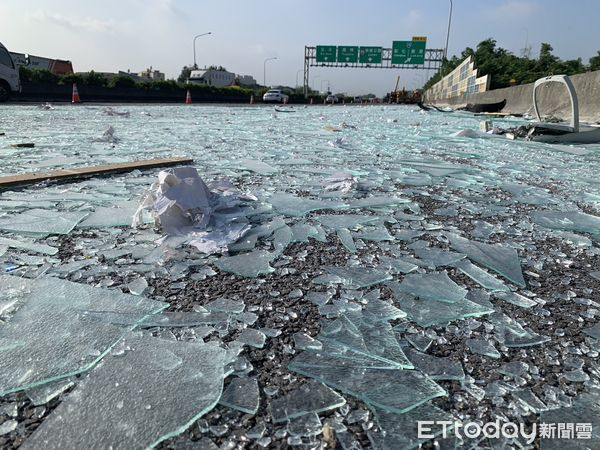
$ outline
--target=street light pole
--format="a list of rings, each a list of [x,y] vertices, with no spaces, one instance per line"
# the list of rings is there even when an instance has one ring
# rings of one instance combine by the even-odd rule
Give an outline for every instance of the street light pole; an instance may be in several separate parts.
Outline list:
[[[298,85],[298,77],[299,73],[303,72],[303,69],[299,69],[296,74],[296,82],[295,86],[297,89]]]
[[[196,39],[199,37],[212,34],[212,32],[206,32],[208,33],[203,33],[195,36],[193,40],[193,46],[194,64],[194,69],[197,69],[196,56]]]
[[[449,36],[451,23],[452,11],[453,4],[452,0],[450,0],[450,8],[448,24],[447,32],[447,36],[445,49],[444,54],[444,59],[448,60],[447,59],[447,55],[448,47]]]
[[[279,59],[276,57],[269,57],[271,58],[267,58],[264,60],[263,69],[263,84],[266,88],[266,65],[267,61]]]

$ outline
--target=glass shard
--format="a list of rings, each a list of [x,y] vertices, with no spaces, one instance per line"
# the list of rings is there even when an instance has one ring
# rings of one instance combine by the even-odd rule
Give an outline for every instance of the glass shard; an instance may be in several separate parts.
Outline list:
[[[44,405],[54,398],[58,396],[73,386],[74,386],[74,382],[68,379],[66,380],[62,380],[32,389],[26,391],[26,395],[31,401],[33,405],[37,406]]]
[[[389,274],[373,268],[361,267],[345,267],[327,266],[323,269],[330,274],[341,279],[341,283],[352,289],[358,289],[373,286],[379,284],[392,278]]]
[[[405,338],[414,348],[422,352],[426,352],[433,342],[432,339],[422,334],[406,334]]]
[[[244,160],[235,161],[234,166],[240,167],[258,174],[268,176],[276,174],[279,170],[261,161],[257,160],[247,159],[242,159]]]
[[[44,244],[39,244],[32,242],[0,237],[0,245],[5,246],[9,248],[14,248],[29,251],[35,253],[43,254],[51,256],[56,255],[60,249]]]
[[[594,338],[595,339],[600,340],[600,323],[598,323],[593,326],[589,328],[584,329],[583,332],[588,335]]]
[[[393,258],[386,256],[382,256],[378,259],[381,261],[379,268],[384,269],[389,271],[393,274],[397,274],[401,273],[406,274],[414,271],[418,269],[417,265],[410,262],[406,261],[401,258]]]
[[[209,302],[204,307],[209,311],[215,313],[220,312],[236,314],[244,312],[245,306],[244,302],[240,300],[233,300],[226,298],[222,297]]]
[[[546,228],[567,230],[572,231],[588,233],[595,235],[600,235],[600,217],[595,216],[575,211],[537,211],[531,213],[531,219],[536,223]]]
[[[321,434],[323,427],[318,415],[314,412],[312,412],[291,420],[287,428],[290,436],[307,437],[317,436],[317,435]]]
[[[140,328],[164,327],[168,328],[187,327],[194,327],[206,325],[214,325],[228,320],[229,316],[225,313],[183,312],[164,312],[148,316],[143,313],[117,313],[106,311],[83,310],[79,313],[87,319],[124,326],[132,326],[137,324]]]
[[[408,246],[414,251],[416,256],[422,260],[428,267],[437,268],[452,265],[466,258],[465,254],[448,251],[433,247],[428,247],[427,244],[423,246],[423,241],[418,241]]]
[[[464,380],[465,376],[461,363],[449,357],[437,357],[409,349],[406,354],[415,367],[426,374],[434,380],[455,380],[459,381]]]
[[[353,236],[359,239],[370,241],[380,242],[385,241],[394,241],[395,238],[388,232],[387,228],[383,227],[379,227],[377,228],[367,229],[361,232],[357,233]]]
[[[418,428],[419,421],[429,421],[429,423],[440,423],[445,422],[449,425],[446,430],[451,430],[456,420],[452,415],[430,404],[425,404],[403,414],[397,414],[384,411],[378,408],[374,408],[374,416],[381,430],[377,440],[380,444],[379,448],[387,450],[406,450],[419,448],[419,445],[431,439],[419,437]],[[431,432],[434,436],[439,436],[442,432],[442,427],[432,427]]]
[[[331,298],[332,298],[334,294],[330,292],[317,292],[313,291],[307,293],[304,298],[309,301],[317,305],[318,306],[322,306],[328,303]]]
[[[113,207],[96,207],[93,212],[77,225],[77,228],[93,228],[120,227],[131,226],[134,216],[138,209],[139,205],[138,201],[133,201],[129,202],[119,202]],[[152,223],[153,219],[147,215],[142,222],[145,223]]]
[[[402,292],[398,289],[399,283],[391,282],[387,284],[393,291],[397,301],[398,306],[407,313],[407,318],[421,326],[426,327],[447,323],[456,320],[461,320],[470,317],[478,317],[493,313],[495,309],[483,306],[466,299],[461,300],[454,303],[446,303],[434,300],[417,299],[410,295]]]
[[[463,260],[453,264],[453,265],[478,284],[487,289],[493,291],[508,291],[509,289],[502,281],[467,260]]]
[[[338,202],[320,200],[316,200],[299,197],[286,193],[274,193],[270,200],[273,208],[283,215],[295,217],[301,217],[311,212],[326,209],[338,209],[347,208],[346,204]]]
[[[423,300],[431,300],[448,303],[454,303],[464,300],[467,293],[467,290],[459,286],[449,278],[447,272],[434,272],[423,274],[408,274],[397,287],[398,291],[413,295]]]
[[[386,301],[378,299],[370,299],[362,311],[364,319],[369,322],[378,322],[382,321],[385,322],[405,318],[407,314],[390,303]]]
[[[285,225],[275,231],[273,237],[273,241],[274,255],[278,256],[282,254],[287,247],[292,241],[293,235],[292,229],[289,226]]]
[[[341,367],[337,366],[327,367],[312,367],[295,365],[292,360],[290,369],[308,377],[314,378],[330,386],[341,390],[360,399],[369,405],[377,407],[387,411],[402,414],[434,398],[447,395],[445,391],[428,377],[414,370],[403,370]]]
[[[379,221],[381,219],[377,216],[355,215],[321,215],[316,217],[316,220],[320,222],[324,226],[333,230],[337,230],[344,228],[351,230],[358,228],[361,225]]]
[[[95,288],[54,278],[40,278],[32,280],[3,275],[0,278],[0,295],[7,290],[25,288],[21,306],[0,329],[0,358],[3,362],[0,366],[0,393],[6,393],[30,388],[79,373],[93,367],[128,330],[115,325],[87,320],[79,312],[95,308],[118,313],[137,313],[141,318],[156,313],[167,307],[166,303],[153,301],[112,290]]]
[[[352,321],[349,313],[331,322],[323,324],[319,339],[339,347],[343,347],[367,357],[379,360],[392,366],[410,369],[414,367],[402,350],[389,323],[382,322],[367,323],[361,319],[360,314],[352,314]]]
[[[245,328],[240,334],[237,339],[244,344],[257,348],[263,348],[264,344],[266,340],[266,335],[262,332],[258,330],[249,328]]]
[[[519,377],[524,375],[528,372],[529,366],[528,364],[520,361],[514,361],[504,364],[496,370],[501,374],[513,377]]]
[[[145,278],[144,277],[140,277],[133,280],[126,284],[127,288],[131,294],[136,295],[140,295],[148,288],[148,284]]]
[[[538,303],[528,298],[514,292],[507,291],[509,292],[495,292],[494,297],[498,298],[514,305],[525,308],[530,308],[534,306],[538,305]]]
[[[339,228],[336,233],[340,241],[345,248],[351,253],[356,253],[357,251],[351,232],[345,228]]]
[[[275,270],[270,266],[270,262],[274,260],[277,255],[268,252],[263,250],[258,250],[252,252],[226,257],[221,257],[215,261],[215,265],[221,270],[227,272],[243,277],[252,278],[271,273]]]
[[[366,197],[362,199],[354,200],[350,202],[350,208],[354,209],[359,208],[369,208],[378,207],[393,206],[410,202],[410,200],[403,198],[392,197],[384,196],[373,196],[369,197]]]
[[[466,346],[474,353],[485,356],[495,359],[500,359],[501,355],[492,344],[488,341],[480,339],[466,339],[465,342]]]
[[[307,380],[307,382],[299,388],[290,392],[284,396],[271,401],[270,409],[274,424],[294,419],[312,413],[317,413],[327,411],[341,407],[346,403],[345,399],[330,388],[319,382],[312,380]]]
[[[292,242],[309,242],[309,238],[316,238],[319,233],[317,229],[312,225],[304,223],[298,223],[291,226],[292,232]]]
[[[151,448],[164,440],[181,433],[217,404],[222,392],[224,374],[223,370],[225,351],[217,346],[201,343],[192,343],[164,340],[148,336],[132,337],[126,339],[117,353],[108,357],[86,378],[82,380],[75,391],[65,399],[28,439],[23,445],[24,449],[47,448],[49,442],[56,448]],[[97,420],[100,413],[102,420]]]
[[[302,332],[296,332],[293,336],[295,348],[299,350],[321,350],[323,346],[321,342],[313,338],[307,334]]]
[[[586,393],[582,393],[573,402],[572,406],[568,407],[563,407],[547,411],[542,411],[540,421],[546,423],[586,424],[583,429],[579,429],[584,431],[585,439],[573,439],[572,437],[561,439],[557,433],[555,439],[542,439],[541,443],[543,450],[560,450],[574,448],[588,449],[600,448],[600,399],[598,394]]]
[[[451,233],[447,233],[451,246],[460,252],[466,254],[470,259],[491,269],[521,287],[525,287],[526,285],[521,269],[520,262],[516,250],[507,246],[487,244],[475,241],[472,241]]]
[[[256,414],[259,408],[260,396],[258,381],[254,378],[242,378],[234,377],[224,391],[220,398],[219,403],[223,405],[252,415]]]
[[[32,209],[4,218],[0,218],[0,230],[12,232],[25,235],[40,236],[40,237],[55,234],[65,235],[71,232],[76,225],[89,214],[86,212],[76,212],[58,211],[39,209]]]

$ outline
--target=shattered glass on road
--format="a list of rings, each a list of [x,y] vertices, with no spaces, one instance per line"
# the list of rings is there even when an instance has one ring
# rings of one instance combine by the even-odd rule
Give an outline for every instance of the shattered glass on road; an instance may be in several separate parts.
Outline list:
[[[44,110],[27,106],[0,106],[2,175],[177,156],[193,157],[195,165],[7,189],[0,193],[0,440],[1,448],[283,448],[412,449],[422,444],[444,448],[533,448],[517,438],[479,440],[461,437],[421,439],[416,434],[416,421],[515,422],[529,429],[543,422],[590,422],[594,428],[589,440],[575,440],[584,447],[598,441],[599,420],[600,212],[600,146],[576,147],[480,138],[477,133],[455,133],[478,127],[478,118],[468,113],[438,114],[415,111],[409,106],[295,107],[295,114],[280,114],[268,107],[124,106],[109,110],[99,105],[61,106]],[[11,147],[25,137],[36,144],[32,149]],[[542,448],[556,448],[563,443],[542,440]],[[501,119],[512,126],[522,119]]]

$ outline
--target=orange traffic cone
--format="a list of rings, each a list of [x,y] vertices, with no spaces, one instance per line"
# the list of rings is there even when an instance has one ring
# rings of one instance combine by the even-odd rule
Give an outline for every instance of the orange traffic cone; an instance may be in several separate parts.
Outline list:
[[[73,83],[72,94],[72,103],[79,103],[81,102],[76,83]]]
[[[254,104],[254,97],[255,96],[251,95],[250,100],[250,104]]]
[[[192,100],[190,92],[188,88],[185,101],[185,104],[192,104]]]

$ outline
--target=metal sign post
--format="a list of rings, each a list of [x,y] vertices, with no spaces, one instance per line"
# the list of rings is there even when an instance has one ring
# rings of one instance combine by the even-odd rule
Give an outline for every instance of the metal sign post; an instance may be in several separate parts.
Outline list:
[[[309,67],[362,68],[387,69],[405,69],[440,70],[444,54],[444,49],[426,49],[426,37],[416,36],[410,41],[394,41],[391,48],[387,48],[372,46],[337,46],[329,45],[305,46],[304,65],[304,96],[308,98],[309,82]]]

